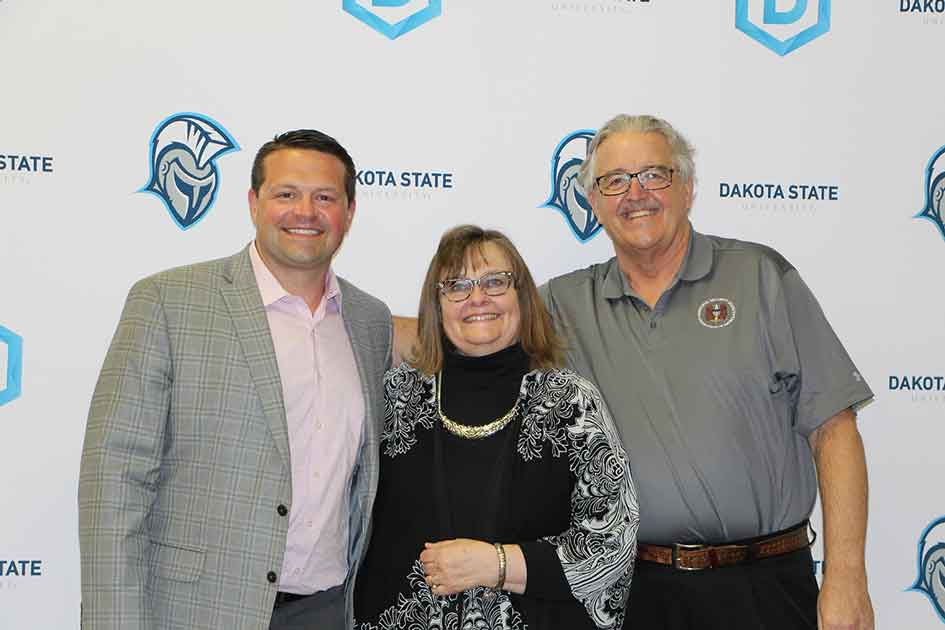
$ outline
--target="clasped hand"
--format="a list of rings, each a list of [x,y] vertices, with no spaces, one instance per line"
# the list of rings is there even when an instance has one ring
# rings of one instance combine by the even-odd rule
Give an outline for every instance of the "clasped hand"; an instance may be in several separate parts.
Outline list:
[[[426,581],[435,595],[440,596],[458,593],[477,586],[494,586],[498,580],[498,557],[494,546],[486,542],[469,539],[453,539],[432,543],[425,543],[420,558],[426,577]]]

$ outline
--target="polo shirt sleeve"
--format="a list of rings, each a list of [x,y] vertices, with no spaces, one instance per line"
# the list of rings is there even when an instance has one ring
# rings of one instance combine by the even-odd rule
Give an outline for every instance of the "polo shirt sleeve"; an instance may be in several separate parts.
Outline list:
[[[774,334],[775,340],[794,346],[780,349],[780,356],[791,356],[797,368],[797,393],[794,429],[806,437],[827,420],[847,408],[857,408],[873,398],[873,393],[859,372],[834,331],[813,294],[793,266],[782,273],[776,311],[781,311],[780,318],[786,318],[786,324],[790,334]]]
[[[541,298],[552,317],[554,317],[553,301],[551,295],[550,282],[546,282],[537,287],[537,290]]]

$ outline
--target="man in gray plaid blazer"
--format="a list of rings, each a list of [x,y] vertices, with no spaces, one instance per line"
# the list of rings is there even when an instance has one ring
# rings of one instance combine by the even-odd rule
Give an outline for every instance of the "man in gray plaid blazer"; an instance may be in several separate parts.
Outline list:
[[[255,158],[249,202],[257,239],[232,257],[175,269],[141,280],[131,290],[92,398],[81,464],[79,488],[79,526],[82,568],[82,625],[86,630],[283,630],[350,627],[353,622],[351,600],[355,575],[369,539],[369,521],[377,483],[379,426],[383,418],[382,378],[391,358],[391,320],[387,306],[334,275],[329,264],[348,230],[355,211],[355,169],[349,154],[334,139],[313,130],[284,133],[262,147]]]

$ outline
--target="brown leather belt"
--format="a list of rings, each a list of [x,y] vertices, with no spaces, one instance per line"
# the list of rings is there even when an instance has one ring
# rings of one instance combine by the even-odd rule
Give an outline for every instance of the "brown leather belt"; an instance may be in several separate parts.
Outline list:
[[[808,523],[807,522],[785,532],[765,537],[743,544],[706,545],[698,544],[676,544],[669,546],[654,545],[642,543],[638,544],[638,560],[672,566],[676,569],[694,571],[748,563],[753,561],[785,554],[808,547],[816,540],[816,531],[812,541],[808,535]]]

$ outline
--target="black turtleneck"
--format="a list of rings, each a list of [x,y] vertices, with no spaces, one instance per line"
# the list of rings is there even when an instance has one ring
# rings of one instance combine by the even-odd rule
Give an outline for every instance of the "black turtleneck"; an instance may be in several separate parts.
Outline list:
[[[520,345],[516,343],[495,353],[479,357],[467,356],[448,351],[444,359],[442,391],[442,411],[453,421],[467,425],[482,425],[502,417],[514,405],[519,393],[522,379],[529,370],[529,358]]]
[[[497,511],[504,476],[510,463],[509,454],[514,451],[513,441],[520,425],[520,417],[515,417],[506,427],[491,436],[481,439],[468,439],[454,435],[439,424],[436,431],[442,450],[445,478],[450,480],[446,493],[446,506],[449,511],[446,524],[450,536],[489,540],[495,539]],[[529,358],[518,343],[487,356],[473,357],[451,352],[444,358],[442,396],[442,412],[453,421],[470,426],[487,424],[505,415],[517,401],[524,375],[529,371]]]

